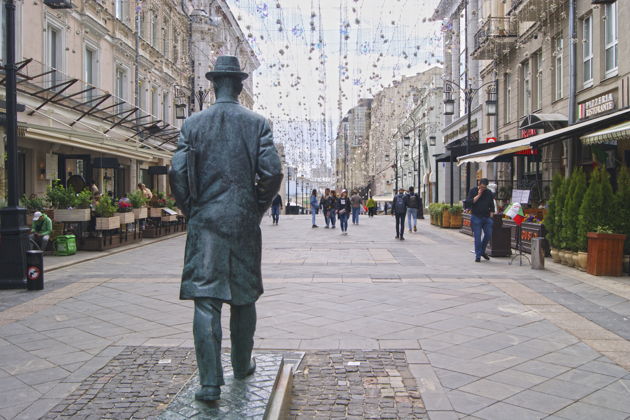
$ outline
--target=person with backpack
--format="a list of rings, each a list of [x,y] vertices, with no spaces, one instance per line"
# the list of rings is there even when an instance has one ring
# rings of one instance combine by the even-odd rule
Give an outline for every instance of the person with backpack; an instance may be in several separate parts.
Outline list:
[[[405,193],[404,188],[400,188],[398,194],[394,196],[392,203],[392,212],[395,216],[396,220],[396,239],[404,240],[404,223],[408,205],[408,197]]]
[[[410,185],[408,195],[407,193],[408,206],[406,214],[408,227],[410,232],[412,232],[412,224],[413,226],[413,231],[417,233],[417,222],[418,214],[420,203],[420,199],[418,194],[414,192],[414,187]]]
[[[351,210],[351,201],[348,197],[347,190],[343,189],[340,197],[337,201],[337,213],[339,217],[340,225],[343,235],[347,235],[348,223],[348,218],[350,214]]]
[[[362,203],[362,199],[360,195],[355,191],[353,195],[350,197],[352,212],[352,220],[353,224],[359,224],[359,216],[361,211]]]

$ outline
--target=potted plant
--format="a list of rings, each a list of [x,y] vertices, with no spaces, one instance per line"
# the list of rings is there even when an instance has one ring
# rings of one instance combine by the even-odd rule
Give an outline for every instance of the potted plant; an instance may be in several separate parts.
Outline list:
[[[579,215],[580,208],[586,188],[586,178],[582,168],[577,168],[572,174],[569,180],[569,186],[566,194],[564,207],[562,211],[562,224],[561,237],[564,248],[568,251],[567,261],[567,265],[572,266],[578,266],[578,251],[579,247],[578,238],[578,232],[576,220]]]
[[[173,198],[169,196],[165,196],[164,201],[166,209],[176,211],[176,202]],[[164,222],[172,222],[177,221],[177,213],[172,215],[169,211],[169,214],[164,215],[160,218]]]
[[[461,228],[463,223],[463,216],[462,218],[463,210],[463,206],[459,204],[454,204],[453,206],[449,206],[448,211],[450,215],[450,228]]]
[[[564,180],[563,176],[561,174],[557,174],[553,177],[552,184],[552,192],[548,204],[548,210],[544,220],[544,225],[547,232],[547,238],[550,244],[552,260],[557,263],[560,263],[559,246],[556,237],[556,230],[558,225],[556,222],[559,213],[558,204],[558,194]]]
[[[167,207],[165,198],[165,194],[161,192],[156,192],[153,196],[150,201],[150,205],[149,214],[150,217],[162,217],[162,213],[163,209]]]
[[[120,228],[120,220],[119,216],[115,216],[117,206],[113,204],[111,197],[107,195],[102,195],[96,204],[94,210],[96,217],[96,230],[110,230]]]
[[[142,191],[136,190],[136,191],[129,193],[128,196],[133,208],[132,211],[136,220],[143,219],[147,219],[148,213],[146,205],[148,201],[145,197]]]
[[[134,215],[132,211],[132,204],[129,198],[123,196],[117,203],[117,210],[116,214],[120,220],[120,224],[125,224],[134,223],[135,219]]]
[[[621,275],[623,266],[623,248],[626,235],[613,233],[614,227],[614,218],[609,217],[615,200],[610,182],[608,172],[599,165],[593,172],[580,209],[578,223],[578,237],[580,241],[580,246],[584,247],[585,241],[588,250],[587,265],[586,271],[590,274],[616,276]],[[613,225],[608,224],[613,220]]]

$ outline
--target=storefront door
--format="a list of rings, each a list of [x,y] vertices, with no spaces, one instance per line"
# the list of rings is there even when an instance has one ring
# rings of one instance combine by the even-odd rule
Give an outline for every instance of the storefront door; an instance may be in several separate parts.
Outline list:
[[[67,186],[68,180],[72,177],[80,176],[87,187],[92,180],[91,171],[91,155],[63,155],[63,154],[58,157],[59,161],[58,172],[58,177],[64,186]]]

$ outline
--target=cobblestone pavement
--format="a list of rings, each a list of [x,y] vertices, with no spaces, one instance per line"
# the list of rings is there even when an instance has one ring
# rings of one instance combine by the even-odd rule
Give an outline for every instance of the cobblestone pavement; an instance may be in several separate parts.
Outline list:
[[[404,351],[342,351],[334,352],[321,351],[308,353],[295,375],[291,409],[288,419],[427,419],[427,414],[416,386],[416,382],[408,367]]]
[[[596,278],[547,260],[547,271],[532,270],[527,266],[510,265],[501,257],[474,264],[471,238],[454,231],[436,228],[422,221],[418,233],[408,233],[404,242],[394,240],[394,221],[388,216],[378,216],[349,227],[349,236],[341,236],[338,229],[311,229],[310,216],[281,216],[279,226],[272,226],[270,219],[263,220],[263,275],[266,289],[257,306],[258,320],[255,345],[258,350],[328,351],[331,355],[350,350],[403,352],[430,420],[547,418],[552,419],[627,419],[630,415],[630,350],[629,335],[630,293],[628,278]],[[46,273],[46,288],[43,292],[0,291],[0,417],[34,419],[47,414],[128,346],[192,350],[191,324],[193,312],[191,302],[177,300],[185,237],[179,237]],[[229,332],[226,328],[224,346],[229,349]]]

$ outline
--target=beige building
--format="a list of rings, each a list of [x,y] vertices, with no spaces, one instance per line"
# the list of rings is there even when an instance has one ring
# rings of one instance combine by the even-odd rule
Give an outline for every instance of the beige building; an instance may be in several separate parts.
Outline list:
[[[372,99],[360,99],[357,106],[350,109],[340,124],[337,139],[337,180],[336,184],[338,190],[344,188],[349,191],[356,190],[366,190],[369,182],[368,169],[368,150],[371,116]]]
[[[629,114],[622,111],[630,106],[630,59],[630,38],[620,36],[619,23],[630,17],[630,3],[626,1],[606,1],[576,0],[576,10],[569,9],[569,1],[514,0],[510,1],[486,0],[479,6],[483,24],[474,37],[475,45],[472,57],[481,64],[483,81],[498,80],[498,136],[500,140],[526,139],[518,142],[522,147],[517,154],[504,153],[492,159],[510,162],[497,165],[499,178],[509,187],[533,190],[534,200],[544,201],[549,192],[548,183],[555,172],[569,173],[576,166],[592,167],[595,155],[605,155],[607,168],[612,169],[619,164],[630,165],[630,129],[620,130],[614,136],[598,134],[598,131],[629,120]],[[482,125],[482,137],[494,134],[490,126]],[[570,30],[572,16],[575,29],[575,43],[571,42]],[[487,172],[493,171],[492,165],[488,165]],[[488,155],[497,152],[489,148]],[[572,59],[572,45],[576,45]]]
[[[139,2],[121,0],[105,1],[73,1],[73,9],[50,9],[41,2],[17,2],[16,27],[18,74],[18,103],[25,107],[18,115],[18,173],[20,195],[43,194],[54,178],[77,185],[94,181],[100,190],[118,196],[134,189],[140,181],[159,191],[167,191],[166,170],[177,141],[182,120],[177,118],[178,111],[185,115],[188,108],[192,108],[193,74],[205,74],[218,55],[237,45],[247,71],[253,71],[259,64],[223,1],[216,1],[213,6],[173,0],[151,0]],[[193,25],[199,33],[205,23],[208,38],[221,37],[215,44],[199,38],[196,43],[218,47],[207,64],[193,66],[193,52],[198,49],[190,35]],[[194,11],[218,17],[214,20],[192,25]],[[245,105],[252,106],[251,77],[243,94]],[[5,168],[0,171],[0,199],[6,195]],[[0,0],[0,18],[4,19],[4,0]],[[4,33],[1,40],[4,53]]]

